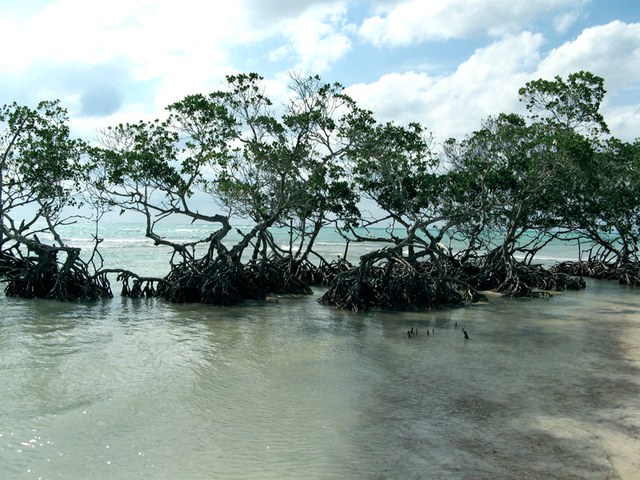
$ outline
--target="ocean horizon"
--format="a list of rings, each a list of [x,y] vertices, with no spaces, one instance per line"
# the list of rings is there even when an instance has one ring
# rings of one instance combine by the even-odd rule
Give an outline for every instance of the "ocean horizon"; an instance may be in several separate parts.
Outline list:
[[[145,236],[145,223],[137,221],[113,222],[101,222],[97,235],[102,241],[99,248],[105,263],[104,268],[124,268],[141,275],[161,277],[167,274],[170,268],[170,258],[172,251],[169,247],[154,245],[153,240]],[[185,243],[206,238],[218,228],[217,224],[201,223],[176,223],[172,222],[157,226],[156,232],[164,238],[175,243]],[[579,259],[578,244],[574,241],[562,241],[554,240],[542,249],[533,261],[548,267],[560,262],[575,261]],[[70,246],[82,248],[85,255],[93,248],[93,239],[96,233],[95,224],[88,222],[79,222],[59,229],[63,240]],[[323,228],[315,244],[315,250],[328,261],[336,260],[344,255],[346,242],[335,227],[330,226]],[[353,264],[357,264],[360,256],[383,247],[383,243],[371,241],[358,242],[352,241],[349,245],[347,257]],[[252,225],[240,223],[236,224],[222,242],[231,247],[241,238],[237,230],[248,232]],[[270,230],[279,246],[285,250],[289,248],[288,229],[272,227]],[[362,228],[358,230],[363,237],[382,238],[388,235],[388,228]],[[456,251],[461,247],[460,243],[446,237],[442,242]],[[200,249],[205,252],[206,245]]]

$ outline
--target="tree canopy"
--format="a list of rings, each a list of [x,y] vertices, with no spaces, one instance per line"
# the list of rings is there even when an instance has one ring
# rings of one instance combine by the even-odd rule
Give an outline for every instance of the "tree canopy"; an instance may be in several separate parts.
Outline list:
[[[229,75],[225,86],[216,92],[191,94],[167,107],[164,119],[111,126],[100,131],[97,145],[70,138],[67,111],[56,101],[44,101],[34,108],[10,104],[0,109],[0,277],[9,295],[88,300],[111,295],[108,276],[116,273],[126,296],[155,295],[171,301],[226,305],[276,294],[308,294],[316,283],[326,285],[320,302],[342,308],[442,308],[484,299],[483,289],[515,296],[537,296],[555,289],[584,287],[581,276],[590,275],[640,284],[638,249],[640,234],[640,141],[629,143],[611,136],[600,108],[605,95],[604,79],[584,70],[567,76],[530,81],[518,91],[527,113],[499,113],[483,120],[480,129],[461,139],[448,139],[441,150],[424,125],[378,121],[372,111],[359,107],[339,83],[325,84],[320,78],[291,75],[287,99],[279,105],[269,96],[263,78],[256,73]],[[145,220],[145,236],[173,251],[166,277],[146,277],[102,264],[100,226],[103,215],[108,211],[135,212]],[[580,241],[579,261],[546,269],[535,263],[540,250],[551,241]],[[160,226],[174,218],[211,225],[209,235],[183,243],[163,237]],[[59,227],[82,219],[95,223],[94,248],[88,253],[61,240]],[[345,256],[325,259],[315,246],[319,235],[326,228],[336,229],[345,238]],[[347,255],[349,244],[364,241],[376,243],[380,247],[351,264]],[[274,241],[273,228],[289,232],[287,247]],[[370,235],[371,227],[384,227],[385,235]]]

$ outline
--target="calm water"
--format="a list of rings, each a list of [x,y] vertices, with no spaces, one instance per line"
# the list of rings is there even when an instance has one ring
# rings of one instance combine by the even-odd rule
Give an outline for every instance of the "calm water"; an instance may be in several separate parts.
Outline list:
[[[0,479],[110,479],[117,478],[216,479],[385,479],[583,478],[590,479],[638,478],[640,463],[640,291],[605,282],[589,281],[587,291],[561,293],[549,299],[517,300],[492,297],[488,304],[443,312],[409,313],[355,313],[338,311],[316,304],[317,296],[281,299],[276,303],[229,308],[170,304],[156,300],[115,299],[87,305],[0,298]],[[418,327],[419,336],[407,339],[406,331]],[[465,341],[460,328],[464,326],[472,339]]]

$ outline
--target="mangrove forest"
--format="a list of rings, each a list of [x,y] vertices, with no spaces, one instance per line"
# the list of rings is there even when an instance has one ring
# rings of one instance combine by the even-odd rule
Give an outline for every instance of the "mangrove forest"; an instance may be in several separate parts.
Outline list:
[[[115,125],[100,130],[92,141],[71,137],[68,111],[57,101],[43,101],[33,108],[14,103],[0,107],[0,278],[7,296],[90,302],[113,296],[111,282],[118,282],[123,296],[160,298],[170,302],[232,305],[279,295],[313,294],[312,287],[322,286],[321,304],[349,310],[383,309],[416,310],[447,308],[485,300],[488,290],[515,297],[537,297],[561,290],[585,288],[585,276],[609,279],[630,285],[640,285],[640,139],[630,143],[612,136],[599,109],[605,96],[604,79],[584,70],[566,76],[530,81],[518,91],[524,114],[502,112],[482,120],[479,130],[438,144],[424,125],[380,122],[373,111],[359,107],[340,84],[326,84],[319,78],[291,75],[286,103],[270,99],[263,78],[254,73],[230,75],[220,91],[190,95],[170,105],[162,119]],[[106,265],[101,253],[101,225],[106,215],[133,213],[144,223],[146,238],[171,250],[168,275],[151,277]],[[187,243],[163,237],[158,226],[173,220],[209,225],[207,236]],[[540,264],[538,253],[553,240],[576,244],[576,260],[547,267]],[[61,227],[77,222],[89,222],[94,232],[92,249],[80,248],[60,235]],[[344,255],[324,259],[316,244],[323,229],[334,229],[344,238]],[[349,248],[363,241],[378,246],[354,261],[349,259]],[[287,231],[288,246],[274,240],[273,230]]]

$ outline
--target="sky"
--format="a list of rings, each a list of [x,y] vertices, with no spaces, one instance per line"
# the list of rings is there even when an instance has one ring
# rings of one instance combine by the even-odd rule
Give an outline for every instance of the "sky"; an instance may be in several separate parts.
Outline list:
[[[636,0],[215,0],[0,0],[0,28],[3,46],[0,58],[0,105],[13,102],[34,107],[41,100],[59,99],[68,110],[73,134],[91,142],[100,128],[119,123],[162,118],[166,106],[191,94],[222,90],[226,74],[255,72],[264,77],[268,93],[276,100],[284,100],[290,73],[320,76],[325,82],[340,82],[361,107],[372,109],[380,121],[419,122],[439,140],[461,138],[479,128],[483,118],[503,112],[525,113],[516,91],[528,81],[586,70],[604,78],[607,94],[601,109],[613,135],[629,142],[640,137],[640,3]]]

